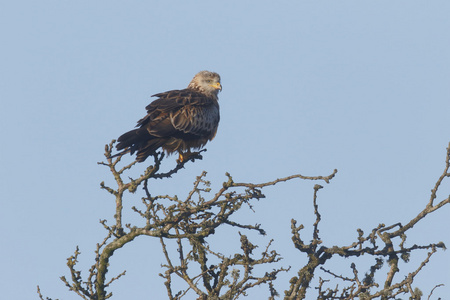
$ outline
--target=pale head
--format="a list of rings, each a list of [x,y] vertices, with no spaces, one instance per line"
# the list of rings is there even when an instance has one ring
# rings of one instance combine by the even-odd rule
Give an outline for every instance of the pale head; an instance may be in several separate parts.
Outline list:
[[[220,75],[214,72],[206,71],[202,71],[197,73],[189,84],[188,88],[197,90],[202,93],[209,96],[215,96],[217,99],[218,92],[222,90],[222,87],[220,81]]]

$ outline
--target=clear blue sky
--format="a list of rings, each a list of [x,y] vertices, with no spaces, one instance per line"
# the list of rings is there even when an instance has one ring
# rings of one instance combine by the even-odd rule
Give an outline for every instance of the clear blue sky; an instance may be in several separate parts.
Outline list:
[[[269,1],[3,1],[0,5],[0,94],[1,104],[0,209],[1,241],[0,254],[2,299],[36,299],[36,285],[40,285],[43,293],[51,298],[78,299],[59,280],[60,275],[69,275],[65,263],[78,244],[81,251],[80,264],[86,276],[96,244],[106,235],[98,219],[112,220],[114,206],[112,198],[98,187],[101,181],[112,182],[107,169],[96,164],[102,157],[104,145],[133,127],[143,115],[153,93],[185,87],[196,72],[206,69],[222,74],[223,91],[220,95],[221,121],[216,139],[209,144],[203,160],[190,165],[167,183],[160,182],[153,188],[161,193],[185,195],[197,175],[206,170],[214,187],[219,187],[228,170],[237,181],[259,182],[297,173],[308,175],[327,175],[337,168],[338,176],[318,194],[323,221],[320,226],[325,245],[348,244],[356,237],[356,227],[368,231],[382,222],[389,224],[408,221],[425,207],[431,189],[444,167],[445,149],[449,141],[450,83],[450,1],[358,1],[285,1],[282,5]],[[254,239],[266,244],[271,236],[276,238],[275,245],[285,258],[283,264],[298,269],[306,258],[292,247],[290,236],[290,219],[294,218],[308,227],[304,234],[309,234],[313,220],[312,201],[313,182],[298,181],[265,190],[268,198],[255,205],[256,213],[247,211],[239,216],[250,223],[262,223],[270,237]],[[159,242],[142,238],[117,252],[111,261],[111,276],[127,269],[127,275],[111,287],[117,299],[143,299],[145,295],[165,295],[162,280],[157,275],[161,261]],[[434,284],[445,283],[432,294],[444,298],[450,295],[449,252],[439,251],[415,282],[427,296]],[[445,207],[414,228],[408,242],[421,244],[443,241],[449,246],[449,208]],[[351,260],[336,260],[334,271],[349,275]],[[448,180],[437,198],[444,199],[450,192]],[[255,290],[254,298],[267,296],[267,288]],[[238,240],[237,234],[224,231],[227,240]],[[140,198],[127,196],[130,206],[138,203]],[[280,292],[287,287],[286,277],[278,286]],[[405,269],[412,270],[417,264],[409,263]],[[137,218],[128,214],[131,223]],[[412,257],[419,260],[425,253]]]

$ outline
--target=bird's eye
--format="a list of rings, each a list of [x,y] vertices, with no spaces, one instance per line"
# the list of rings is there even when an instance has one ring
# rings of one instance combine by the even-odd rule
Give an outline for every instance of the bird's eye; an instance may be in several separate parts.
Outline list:
[[[206,80],[207,83],[211,83],[213,81],[211,80]]]

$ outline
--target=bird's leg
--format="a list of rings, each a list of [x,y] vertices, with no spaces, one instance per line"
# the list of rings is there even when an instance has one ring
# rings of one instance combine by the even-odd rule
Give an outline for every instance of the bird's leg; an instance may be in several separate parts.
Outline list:
[[[180,163],[184,162],[188,160],[192,154],[189,149],[188,151],[184,153],[180,151],[179,154],[179,160],[178,158],[177,162]]]
[[[179,152],[179,158],[176,160],[178,164],[182,163],[183,161],[183,159],[182,152]]]
[[[207,150],[205,149],[203,149],[197,152],[191,152],[189,149],[188,151],[184,153],[180,151],[179,154],[179,159],[177,159],[177,163],[180,164],[189,160],[192,159],[193,162],[196,159],[202,159],[202,156],[199,154],[205,151]]]

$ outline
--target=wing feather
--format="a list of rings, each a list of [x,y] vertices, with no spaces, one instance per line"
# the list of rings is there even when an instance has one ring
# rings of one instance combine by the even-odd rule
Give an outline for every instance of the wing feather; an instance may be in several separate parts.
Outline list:
[[[215,98],[208,97],[201,93],[187,89],[183,90],[175,90],[153,95],[158,98],[147,106],[147,114],[143,119],[139,120],[137,126],[153,135],[158,137],[173,136],[182,137],[182,134],[192,135],[209,139],[212,139],[216,133],[218,124],[220,119],[218,102]]]

